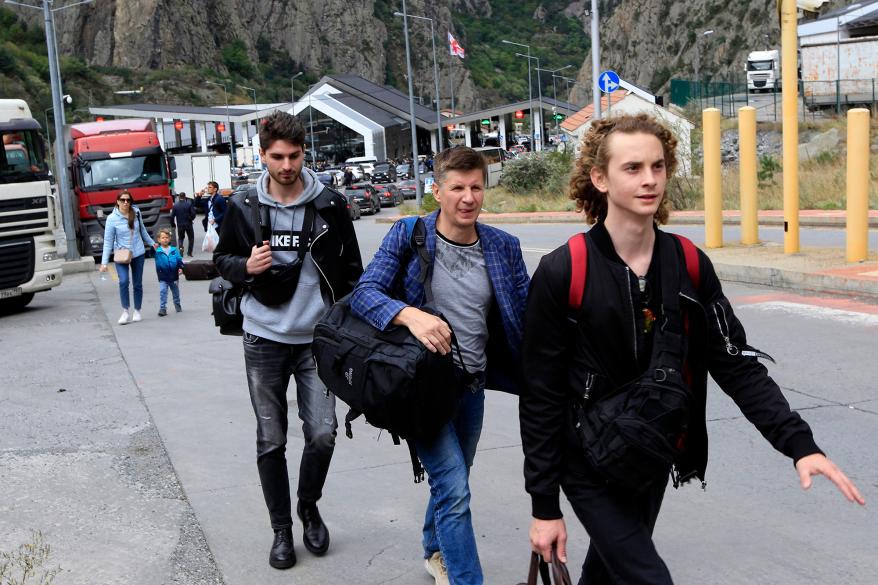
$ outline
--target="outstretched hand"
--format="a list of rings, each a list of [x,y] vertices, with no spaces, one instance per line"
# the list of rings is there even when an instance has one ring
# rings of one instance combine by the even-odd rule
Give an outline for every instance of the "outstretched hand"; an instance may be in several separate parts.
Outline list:
[[[842,494],[851,502],[855,502],[861,505],[865,505],[865,501],[855,485],[831,460],[818,452],[801,458],[796,462],[795,466],[798,472],[802,488],[808,490],[812,483],[811,478],[816,475],[823,475],[833,482]]]

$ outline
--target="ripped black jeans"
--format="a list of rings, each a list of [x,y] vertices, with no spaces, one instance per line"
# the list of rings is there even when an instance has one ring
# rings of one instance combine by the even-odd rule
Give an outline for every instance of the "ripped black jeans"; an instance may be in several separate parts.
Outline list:
[[[246,370],[251,400],[257,420],[257,464],[264,497],[273,529],[292,526],[290,487],[285,453],[287,440],[288,416],[287,390],[291,376],[295,378],[298,415],[302,422],[304,444],[298,481],[298,499],[309,504],[320,500],[334,449],[337,425],[335,413],[335,396],[327,392],[318,376],[310,344],[290,345],[269,340],[245,332],[243,339]]]

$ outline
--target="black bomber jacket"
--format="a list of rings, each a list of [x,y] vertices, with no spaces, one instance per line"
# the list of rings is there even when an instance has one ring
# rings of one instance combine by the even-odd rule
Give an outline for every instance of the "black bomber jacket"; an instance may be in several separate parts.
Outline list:
[[[572,270],[570,254],[566,244],[543,257],[531,281],[526,313],[522,356],[526,384],[520,397],[520,423],[525,462],[525,486],[532,499],[533,516],[542,519],[560,519],[559,487],[564,470],[564,456],[581,453],[573,426],[573,402],[584,386],[587,372],[602,371],[614,373],[616,378],[627,381],[639,376],[634,306],[630,299],[631,276],[628,268],[616,254],[607,230],[600,222],[586,234],[588,250],[588,274],[581,312],[573,326],[567,300]],[[697,290],[686,273],[682,248],[672,235],[656,230],[656,238],[673,238],[680,260],[680,306],[689,319],[688,362],[692,376],[692,400],[685,447],[676,467],[679,479],[684,482],[697,477],[703,482],[707,465],[706,394],[708,372],[748,419],[776,449],[794,460],[820,451],[806,422],[791,409],[780,389],[756,357],[744,357],[739,351],[748,348],[745,331],[724,294],[710,259],[699,249],[700,280]]]
[[[324,186],[323,190],[313,201],[316,210],[314,231],[309,252],[319,272],[321,289],[334,303],[351,292],[364,271],[357,239],[349,214],[345,197],[334,190]],[[246,262],[249,257],[256,238],[250,205],[258,201],[255,189],[237,194],[230,198],[227,211],[220,230],[219,241],[212,258],[221,276],[236,284],[246,284],[254,279],[246,272]]]

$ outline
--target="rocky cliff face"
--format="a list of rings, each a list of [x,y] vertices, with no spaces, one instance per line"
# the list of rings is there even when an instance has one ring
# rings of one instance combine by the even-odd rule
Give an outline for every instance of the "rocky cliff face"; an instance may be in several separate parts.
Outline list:
[[[670,77],[689,79],[699,78],[718,81],[745,81],[746,56],[749,51],[780,47],[779,29],[775,0],[753,0],[731,3],[724,0],[688,0],[684,2],[668,2],[664,0],[631,0],[624,2],[602,0],[600,4],[601,18],[601,68],[616,70],[623,79],[658,93],[667,92]],[[578,73],[578,84],[572,94],[573,101],[585,103],[591,101],[591,52]],[[583,26],[590,30],[590,17],[585,12],[591,2],[579,2],[575,13],[583,22]],[[702,34],[710,30],[715,31],[707,35]]]
[[[399,0],[167,0],[104,0],[55,14],[61,53],[82,57],[88,64],[146,70],[172,69],[183,66],[221,75],[227,72],[221,51],[236,41],[253,63],[258,66],[268,60],[283,59],[290,74],[301,69],[315,74],[353,72],[376,82],[404,87],[406,66],[401,20],[392,14],[401,7]],[[624,79],[658,93],[666,93],[670,77],[742,81],[747,52],[780,46],[776,0],[689,0],[682,2],[656,0],[601,0],[601,68],[616,70]],[[514,2],[522,8],[521,21],[546,22],[547,10],[542,2],[518,0],[409,0],[409,13],[434,18],[443,96],[448,96],[450,75],[459,108],[488,107],[466,70],[467,60],[454,62],[447,57],[445,34],[462,15],[488,19],[503,2]],[[428,22],[413,20],[411,25],[415,93],[429,98],[434,94]],[[591,102],[591,54],[585,55],[571,98],[575,103]],[[590,28],[590,0],[571,0],[562,13],[577,20],[588,35]],[[480,43],[496,44],[497,39],[466,38],[468,52],[475,55]],[[852,3],[847,0],[833,0],[828,7]],[[27,16],[38,22],[38,15]]]

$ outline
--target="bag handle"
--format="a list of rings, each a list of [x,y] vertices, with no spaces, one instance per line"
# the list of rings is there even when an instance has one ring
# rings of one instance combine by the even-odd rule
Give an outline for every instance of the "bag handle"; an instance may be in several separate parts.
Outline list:
[[[557,551],[553,548],[552,552],[551,575],[549,565],[544,561],[539,553],[532,552],[527,581],[518,585],[538,585],[537,578],[538,574],[543,585],[573,585],[570,576],[565,564],[560,561],[557,556]]]

